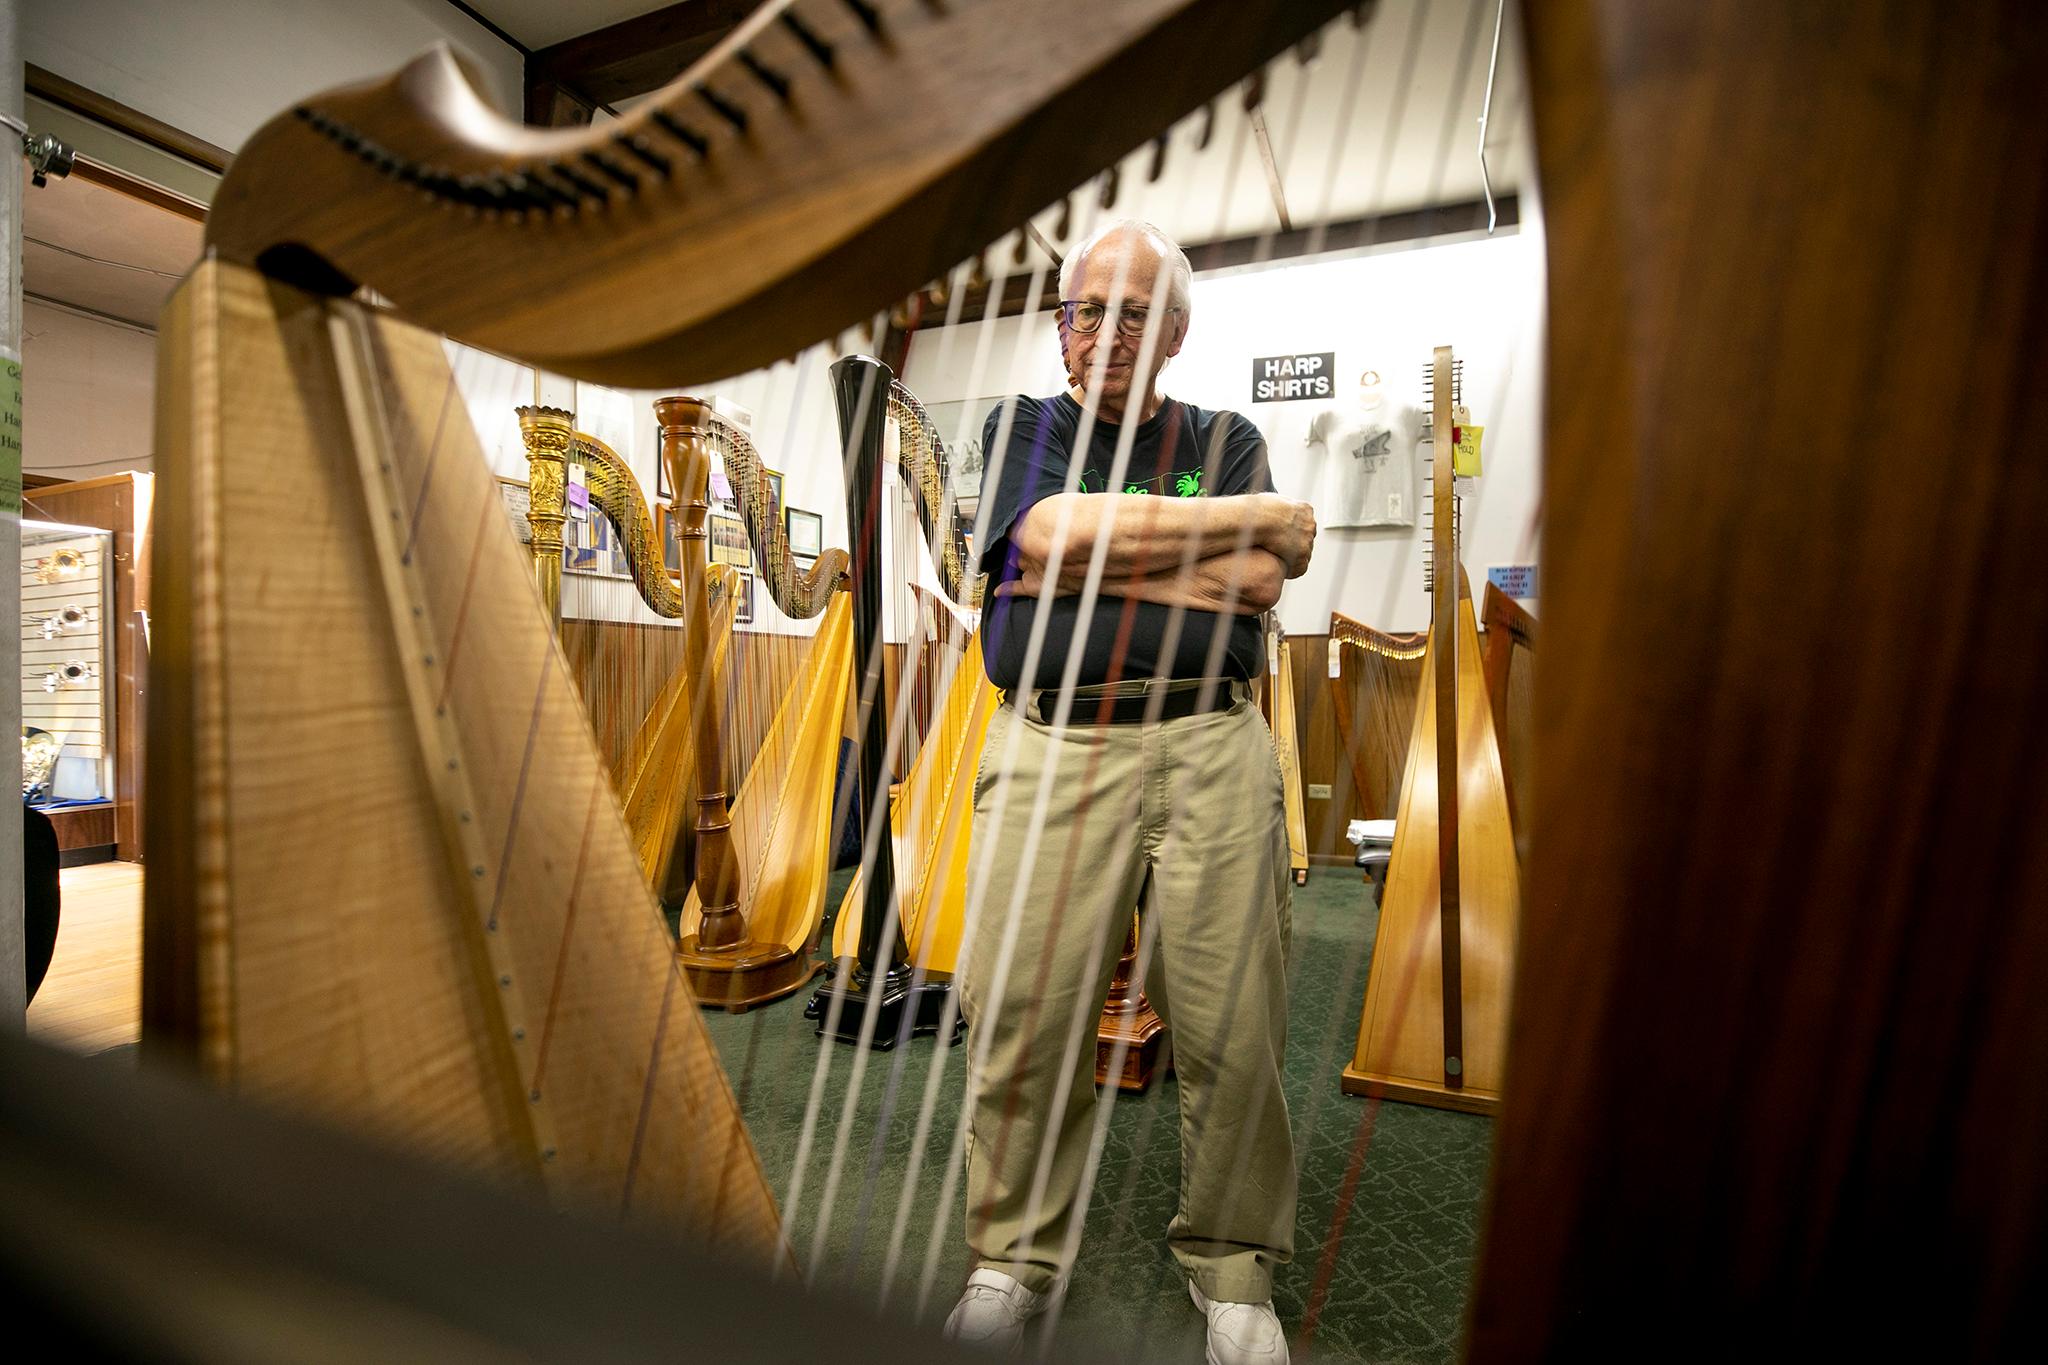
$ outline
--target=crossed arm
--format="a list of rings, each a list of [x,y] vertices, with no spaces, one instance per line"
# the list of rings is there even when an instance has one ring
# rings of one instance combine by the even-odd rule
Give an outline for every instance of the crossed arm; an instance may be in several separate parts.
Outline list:
[[[1022,570],[1019,578],[998,588],[999,595],[1038,595],[1042,590],[1063,514],[1067,521],[1054,592],[1065,596],[1081,591],[1098,542],[1107,539],[1101,593],[1167,605],[1249,615],[1267,610],[1277,602],[1284,581],[1305,571],[1316,529],[1310,507],[1270,493],[1196,499],[1149,498],[1114,494],[1063,493],[1040,501],[1019,521],[1015,534]]]

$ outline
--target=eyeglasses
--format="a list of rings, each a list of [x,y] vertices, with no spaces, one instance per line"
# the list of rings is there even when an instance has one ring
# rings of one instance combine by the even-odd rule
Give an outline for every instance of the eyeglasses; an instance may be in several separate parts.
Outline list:
[[[1066,327],[1079,334],[1094,334],[1099,330],[1109,310],[1105,305],[1089,301],[1065,300],[1058,304]],[[1153,310],[1141,307],[1120,307],[1117,311],[1116,329],[1126,337],[1137,338],[1144,336]],[[1175,306],[1161,310],[1169,316],[1180,311]]]

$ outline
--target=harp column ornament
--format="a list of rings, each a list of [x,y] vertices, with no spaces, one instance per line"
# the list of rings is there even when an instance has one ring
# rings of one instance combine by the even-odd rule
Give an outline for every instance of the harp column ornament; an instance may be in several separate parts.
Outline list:
[[[567,453],[574,436],[574,414],[560,408],[527,405],[516,408],[527,455],[529,471],[529,501],[527,517],[531,531],[530,550],[533,570],[550,622],[559,625],[564,522],[566,517],[566,481]]]
[[[732,846],[728,796],[716,704],[699,705],[693,718],[698,780],[696,836],[696,883],[703,916],[696,936],[682,945],[684,952],[734,950],[746,940],[745,923],[737,901],[737,873]],[[707,601],[709,484],[712,449],[709,408],[701,400],[669,396],[654,403],[660,433],[660,455],[674,489],[683,597],[687,602]],[[715,700],[725,695],[719,662],[711,648],[708,612],[692,611],[685,614],[685,666],[698,680],[698,697]]]

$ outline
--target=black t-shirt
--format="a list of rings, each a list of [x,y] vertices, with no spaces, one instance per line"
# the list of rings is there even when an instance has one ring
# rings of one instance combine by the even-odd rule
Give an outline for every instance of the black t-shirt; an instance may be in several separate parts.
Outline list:
[[[1255,616],[1185,610],[1171,657],[1162,658],[1172,607],[1100,594],[1083,640],[1078,643],[1080,595],[1054,598],[1034,681],[1021,677],[1029,639],[1040,604],[1036,596],[997,597],[994,587],[1019,576],[1018,554],[1009,535],[1026,512],[1040,500],[1064,491],[1084,413],[1070,394],[1005,399],[986,418],[983,441],[988,467],[997,474],[979,567],[989,576],[983,627],[985,668],[998,688],[1059,686],[1071,647],[1082,651],[1078,685],[1156,677],[1195,678],[1209,675],[1212,643],[1218,629],[1229,635],[1222,675],[1251,679],[1264,667],[1262,634]],[[1129,496],[1223,496],[1272,491],[1265,442],[1259,430],[1240,413],[1206,410],[1168,398],[1158,413],[1137,428],[1120,490]],[[1106,493],[1121,427],[1097,420],[1074,491]],[[1000,455],[995,445],[1006,409],[1014,414]]]

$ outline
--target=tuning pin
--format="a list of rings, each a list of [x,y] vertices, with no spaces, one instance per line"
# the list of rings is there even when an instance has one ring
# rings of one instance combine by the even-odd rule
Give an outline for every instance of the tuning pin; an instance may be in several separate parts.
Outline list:
[[[947,277],[943,276],[929,283],[923,291],[933,308],[942,310],[947,306],[950,299],[950,283]]]
[[[967,279],[968,287],[976,289],[985,289],[990,285],[985,252],[977,252],[972,259]]]
[[[1196,138],[1195,145],[1197,151],[1205,151],[1211,143],[1215,132],[1216,116],[1215,104],[1213,100],[1203,105],[1201,126]]]
[[[1028,259],[1029,245],[1028,233],[1021,228],[1017,233],[1015,243],[1011,255],[1013,265],[1020,266],[1024,265]]]
[[[1112,209],[1118,195],[1120,183],[1120,167],[1112,164],[1103,174],[1098,196],[1098,206],[1104,210]]]
[[[1242,95],[1242,107],[1248,113],[1258,110],[1264,99],[1266,83],[1266,71],[1262,68],[1245,79]]]
[[[1065,243],[1068,239],[1072,224],[1072,196],[1068,195],[1062,199],[1059,213],[1053,226],[1052,235],[1057,242]]]
[[[1354,29],[1362,30],[1374,16],[1378,7],[1378,0],[1364,0],[1352,8],[1349,15],[1350,23]]]
[[[1305,67],[1311,64],[1320,53],[1324,34],[1319,30],[1305,37],[1296,45],[1294,52],[1297,62]]]
[[[1148,183],[1157,183],[1163,174],[1165,168],[1170,139],[1169,133],[1162,132],[1153,142],[1151,158],[1147,169],[1146,178]]]

